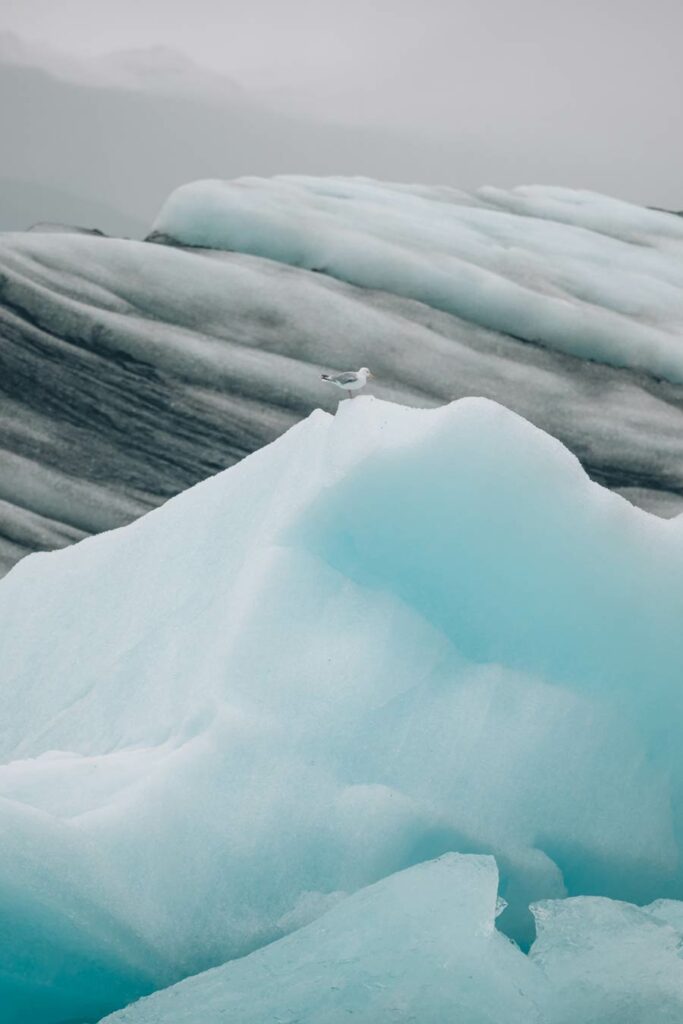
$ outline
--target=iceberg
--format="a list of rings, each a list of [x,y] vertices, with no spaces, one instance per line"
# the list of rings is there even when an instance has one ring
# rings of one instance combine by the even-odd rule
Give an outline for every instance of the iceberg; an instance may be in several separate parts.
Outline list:
[[[495,885],[490,855],[497,860],[504,908],[497,926],[526,950],[535,938],[530,904],[589,896],[649,905],[648,927],[666,930],[683,891],[683,760],[675,726],[681,715],[683,519],[660,520],[593,482],[561,443],[492,401],[468,398],[436,409],[412,409],[369,397],[343,402],[335,416],[319,410],[269,445],[127,526],[20,562],[0,584],[0,688],[0,821],[4,837],[0,877],[0,998],[8,1024],[47,1024],[94,1019],[186,977],[246,957],[327,915],[342,921],[357,892],[405,869],[450,853],[473,856],[484,881],[490,926]],[[507,939],[488,939],[493,961],[476,974],[485,989]],[[437,879],[455,863],[448,858],[435,869]]]
[[[555,1024],[675,1024],[683,1019],[683,961],[681,957],[683,934],[680,927],[683,904],[678,903],[678,929],[643,909],[625,903],[594,897],[577,897],[566,900],[540,903],[533,908],[539,935],[531,951],[530,960],[542,970],[548,985],[549,1020]]]
[[[533,908],[540,934],[527,958],[495,929],[497,872],[491,857],[448,854],[390,877],[353,895],[311,924],[245,958],[201,974],[106,1018],[108,1024],[215,1024],[231,1019],[250,1024],[268,1020],[322,1024],[346,1020],[350,1014],[361,1024],[405,1021],[434,1024],[455,1020],[475,1024],[659,1024],[678,1024],[683,1017],[683,965],[680,952],[683,935],[680,926],[683,904],[666,901],[677,909],[678,929],[635,906],[597,897],[579,897],[536,904]]]
[[[107,1024],[214,1024],[232,1019],[245,1024],[262,1024],[266,1021],[328,1023],[353,1019],[364,1024],[390,1024],[399,1020],[436,1024],[454,1020],[475,1024],[542,1024],[541,1007],[545,995],[542,972],[494,928],[497,881],[495,862],[490,857],[448,855],[395,874],[346,899],[313,923],[254,953],[186,981],[107,1018]]]
[[[547,187],[524,187],[510,191],[485,187],[471,195],[455,189],[397,185],[361,179],[282,176],[270,179],[250,178],[200,181],[181,186],[168,197],[155,222],[153,231],[183,244],[241,251],[324,273],[350,283],[417,300],[478,325],[575,356],[630,368],[683,384],[683,356],[679,339],[683,312],[683,222],[673,216],[589,192]]]

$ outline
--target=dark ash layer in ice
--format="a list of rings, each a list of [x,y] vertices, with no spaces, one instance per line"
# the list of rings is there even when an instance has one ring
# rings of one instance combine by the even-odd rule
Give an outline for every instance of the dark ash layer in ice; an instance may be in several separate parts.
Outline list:
[[[381,397],[421,406],[440,404],[465,395],[484,395],[503,403],[562,440],[578,456],[592,477],[655,513],[668,516],[683,510],[683,387],[640,373],[580,359],[481,328],[412,300],[347,285],[321,274],[250,256],[74,234],[37,232],[0,235],[0,569],[4,571],[29,551],[54,548],[134,519],[170,496],[271,441],[318,405],[333,410],[338,398],[319,383],[319,371],[369,365],[377,377],[373,391]]]

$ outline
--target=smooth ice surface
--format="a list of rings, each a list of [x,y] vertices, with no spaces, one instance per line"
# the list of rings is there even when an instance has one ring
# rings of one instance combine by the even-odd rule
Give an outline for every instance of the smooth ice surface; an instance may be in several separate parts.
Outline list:
[[[201,181],[182,186],[166,200],[153,229],[186,244],[247,252],[325,273],[351,283],[415,299],[479,325],[574,355],[683,382],[683,223],[679,218],[592,193],[559,188],[527,187],[510,191],[485,187],[470,195],[455,189],[394,185],[359,179],[284,176],[270,179],[244,178],[233,181]]]
[[[0,826],[7,837],[0,863],[2,985],[9,1024],[46,1024],[106,1012],[160,986],[248,953],[306,923],[342,897],[403,868],[450,851],[496,854],[506,907],[499,925],[525,943],[532,938],[529,902],[590,893],[643,903],[682,896],[682,760],[678,734],[683,656],[683,520],[660,521],[593,483],[561,444],[495,403],[470,398],[435,410],[410,409],[363,397],[343,402],[335,418],[319,411],[269,446],[130,525],[60,552],[27,557],[0,583],[0,687]]]
[[[107,1018],[108,1024],[215,1024],[231,1019],[244,1024],[263,1024],[267,1021],[331,1024],[352,1019],[360,1024],[390,1024],[397,1021],[442,1024],[446,1021],[462,1021],[471,1024],[541,1024],[540,1002],[545,996],[543,974],[494,927],[498,873],[492,858],[449,854],[436,861],[424,863],[383,880],[346,899],[314,923],[246,957],[186,981]]]

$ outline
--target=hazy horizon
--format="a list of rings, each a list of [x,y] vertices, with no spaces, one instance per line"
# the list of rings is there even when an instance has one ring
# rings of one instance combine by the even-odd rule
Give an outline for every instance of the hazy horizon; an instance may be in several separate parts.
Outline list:
[[[0,63],[14,71],[40,69],[63,80],[51,104],[60,129],[51,133],[32,97],[36,79],[11,75],[0,105],[8,155],[3,176],[73,192],[119,207],[127,216],[145,220],[163,196],[142,181],[158,173],[159,191],[190,177],[289,172],[359,174],[400,180],[450,184],[470,190],[482,185],[549,184],[600,191],[638,203],[678,210],[683,209],[683,139],[677,130],[683,74],[676,44],[683,28],[683,5],[671,0],[549,4],[541,0],[458,2],[396,0],[367,7],[358,3],[257,0],[249,5],[218,0],[103,0],[95,5],[84,0],[0,0],[0,32],[17,34],[27,50],[20,60],[7,55],[15,42],[6,35]],[[110,128],[113,148],[129,147],[131,161],[145,131],[125,105],[136,90],[144,100],[159,95],[204,104],[205,136],[167,102],[164,111],[166,138],[145,156],[150,164],[131,175],[130,200],[122,204],[121,182],[108,181],[91,146]],[[91,89],[96,83],[109,92],[125,87],[127,97],[120,108],[93,90],[93,104],[101,98],[110,124],[75,124],[84,107],[74,88]],[[82,157],[74,179],[69,158],[75,147]],[[130,50],[157,51],[121,59],[110,55]],[[174,153],[184,136],[190,153]],[[147,125],[159,112],[148,104]]]

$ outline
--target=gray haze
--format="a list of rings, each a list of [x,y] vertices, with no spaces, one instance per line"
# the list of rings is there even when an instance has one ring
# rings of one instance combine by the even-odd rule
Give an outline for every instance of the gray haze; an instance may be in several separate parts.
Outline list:
[[[31,0],[0,0],[0,28],[20,35],[26,44],[6,36],[0,48],[0,135],[3,139],[3,178],[30,182],[31,190],[46,188],[119,210],[125,224],[149,223],[168,189],[190,178],[285,172],[356,173],[401,180],[450,183],[465,187],[543,183],[595,189],[647,204],[683,208],[683,133],[680,129],[683,74],[678,46],[683,33],[683,4],[678,0],[576,0],[560,3],[549,0],[394,0],[369,4],[353,0],[249,0]],[[0,227],[9,225],[0,205]]]

